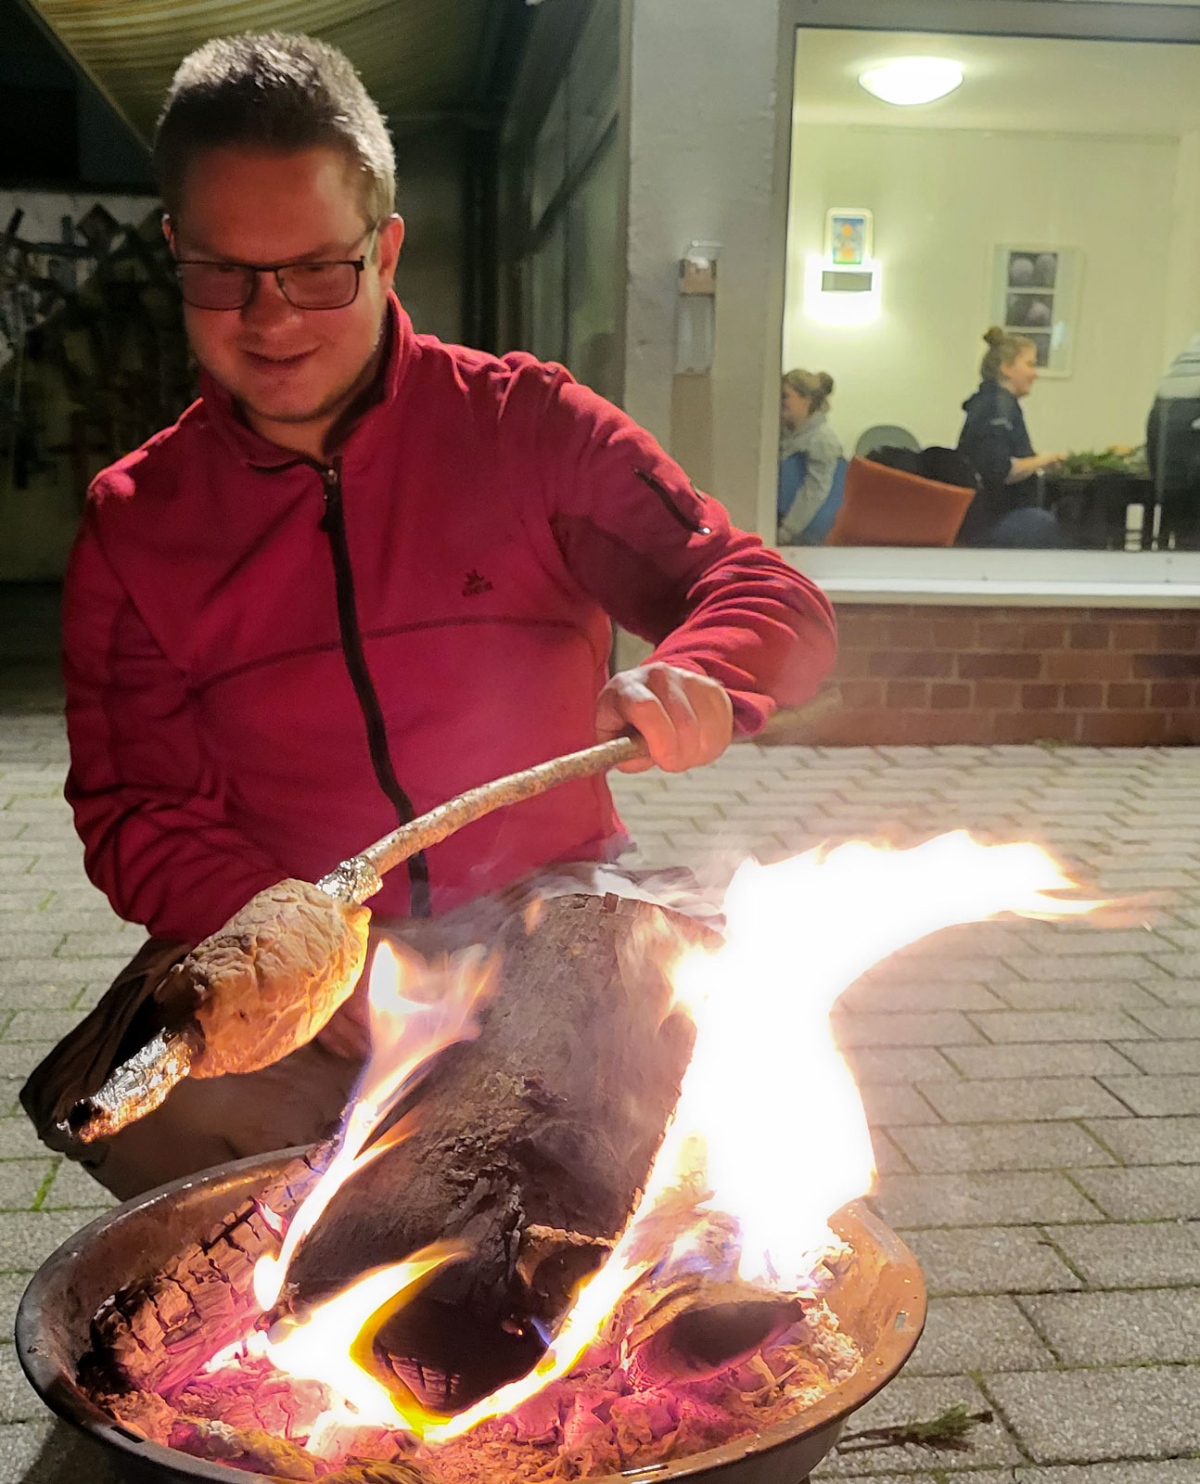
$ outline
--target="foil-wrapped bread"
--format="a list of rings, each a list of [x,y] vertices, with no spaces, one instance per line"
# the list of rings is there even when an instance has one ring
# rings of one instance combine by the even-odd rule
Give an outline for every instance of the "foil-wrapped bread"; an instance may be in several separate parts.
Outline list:
[[[168,1003],[194,1003],[194,1015],[204,1034],[204,1047],[192,1060],[191,1075],[201,1078],[255,1072],[281,1059],[316,1036],[355,987],[366,962],[370,909],[338,901],[310,883],[290,878],[260,892],[216,933],[203,941],[165,977],[159,996]]]

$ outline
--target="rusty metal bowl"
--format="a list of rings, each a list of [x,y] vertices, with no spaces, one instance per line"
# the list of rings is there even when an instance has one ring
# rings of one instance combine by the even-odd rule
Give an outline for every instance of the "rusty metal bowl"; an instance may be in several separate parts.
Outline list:
[[[207,1481],[211,1484],[245,1484],[255,1476],[219,1463],[199,1460],[143,1438],[100,1411],[76,1383],[77,1366],[90,1345],[90,1321],[100,1305],[121,1287],[148,1279],[224,1215],[259,1192],[299,1150],[235,1162],[159,1188],[102,1215],[61,1246],[41,1267],[23,1295],[16,1322],[17,1353],[30,1383],[53,1411],[111,1450],[130,1484]],[[813,1406],[775,1428],[681,1460],[591,1480],[587,1484],[665,1484],[677,1480],[710,1480],[725,1484],[799,1484],[835,1444],[847,1417],[883,1388],[905,1364],[923,1329],[926,1306],[924,1284],[917,1261],[894,1233],[861,1204],[853,1203],[838,1211],[830,1224],[854,1251],[855,1260],[827,1295],[843,1329],[859,1344],[865,1358],[858,1371]]]

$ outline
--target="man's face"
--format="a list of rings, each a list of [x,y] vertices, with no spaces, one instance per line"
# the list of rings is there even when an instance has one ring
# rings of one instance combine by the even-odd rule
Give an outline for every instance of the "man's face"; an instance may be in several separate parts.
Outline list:
[[[198,362],[239,401],[251,425],[281,444],[319,455],[324,432],[369,376],[403,235],[403,222],[395,216],[381,226],[352,303],[340,309],[304,310],[290,305],[271,274],[257,275],[252,300],[241,310],[211,310],[184,305],[187,332]],[[168,229],[176,257],[256,265],[360,258],[371,249],[358,169],[342,151],[323,147],[289,153],[218,147],[201,153],[190,165],[184,183],[180,208]]]

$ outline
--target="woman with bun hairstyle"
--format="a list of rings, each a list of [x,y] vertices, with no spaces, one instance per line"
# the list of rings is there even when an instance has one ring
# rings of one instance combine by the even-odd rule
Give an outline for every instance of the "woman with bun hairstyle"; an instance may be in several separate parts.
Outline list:
[[[783,376],[781,393],[781,432],[777,497],[778,544],[795,545],[805,540],[806,528],[822,508],[833,485],[843,452],[840,442],[825,418],[835,382],[827,373],[794,369]]]
[[[1007,547],[1063,547],[1070,544],[1053,514],[1036,506],[1037,474],[1061,462],[1061,454],[1035,454],[1019,402],[1030,393],[1038,377],[1036,344],[1031,338],[992,326],[983,335],[988,347],[981,364],[981,387],[962,405],[966,416],[957,447],[978,474],[981,488],[969,507],[957,540],[960,545]]]

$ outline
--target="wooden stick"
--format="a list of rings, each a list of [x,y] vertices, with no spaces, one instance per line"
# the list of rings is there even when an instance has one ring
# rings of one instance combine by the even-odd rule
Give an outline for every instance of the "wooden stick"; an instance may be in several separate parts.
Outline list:
[[[382,876],[397,865],[497,809],[531,799],[563,783],[605,772],[620,764],[649,755],[646,743],[639,735],[618,738],[542,763],[471,789],[393,831],[338,867],[318,884],[325,890],[361,903],[382,888]]]

